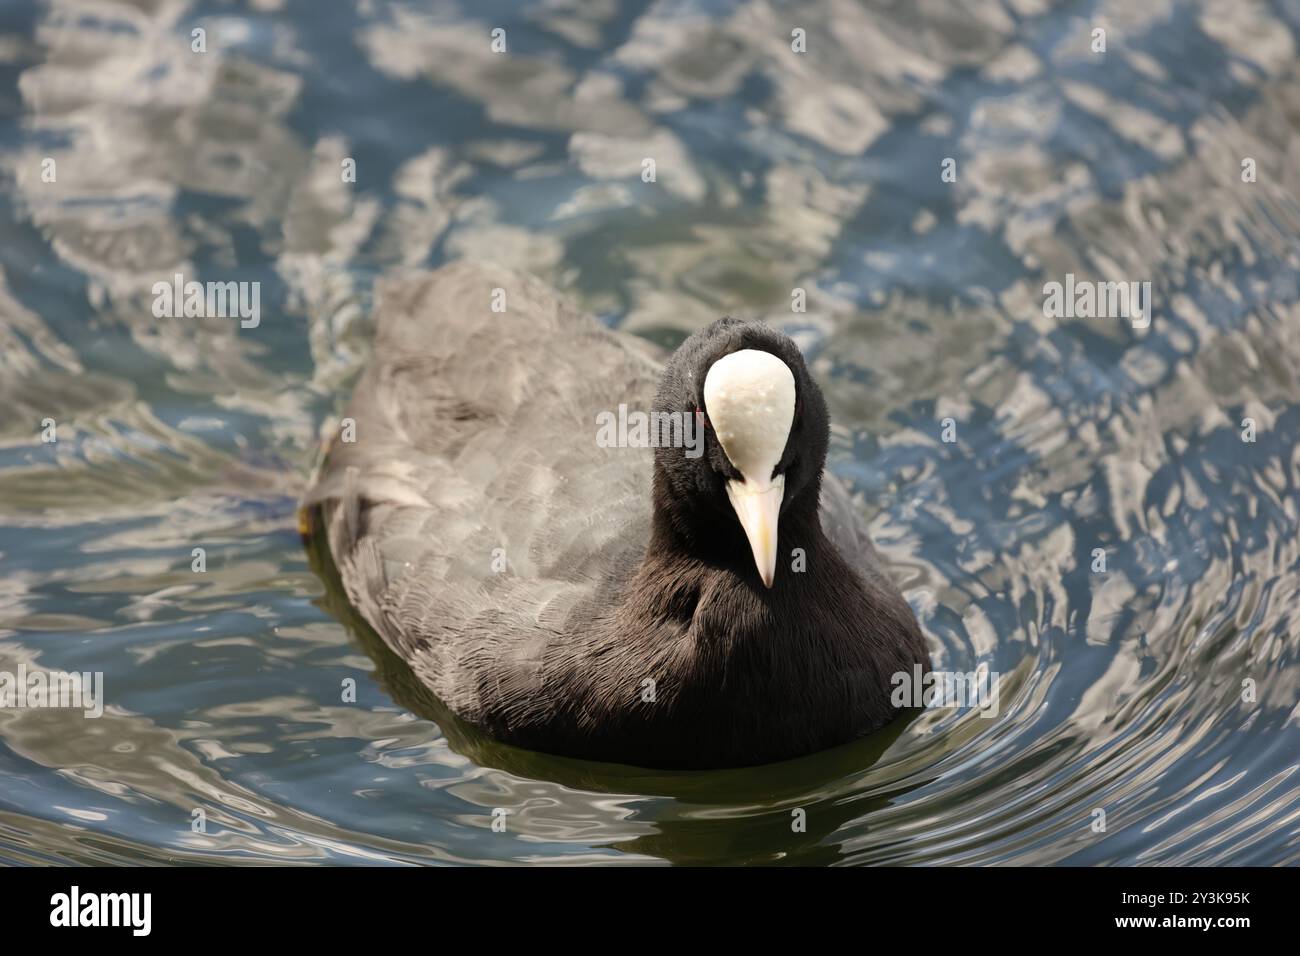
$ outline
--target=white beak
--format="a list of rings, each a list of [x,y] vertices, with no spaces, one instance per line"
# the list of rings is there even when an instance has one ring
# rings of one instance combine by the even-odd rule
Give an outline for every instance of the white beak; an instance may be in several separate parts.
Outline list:
[[[726,487],[729,498],[749,542],[758,571],[765,587],[771,588],[775,577],[779,515],[784,493],[784,475],[779,475],[769,481],[761,482],[748,479],[728,481]]]

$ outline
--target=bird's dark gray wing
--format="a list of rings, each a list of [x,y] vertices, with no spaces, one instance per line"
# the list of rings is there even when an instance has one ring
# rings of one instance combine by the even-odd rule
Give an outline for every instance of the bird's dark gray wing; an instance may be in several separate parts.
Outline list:
[[[888,575],[882,560],[871,539],[859,505],[855,504],[847,486],[828,470],[823,477],[820,505],[820,515],[823,531],[850,566],[870,582],[887,581]]]
[[[492,680],[534,680],[548,641],[561,639],[573,610],[589,600],[612,569],[640,556],[648,539],[652,464],[650,449],[597,447],[597,415],[623,403],[648,412],[660,369],[645,347],[568,308],[553,290],[538,280],[492,266],[457,263],[434,272],[382,282],[376,304],[377,335],[371,359],[345,414],[355,421],[355,442],[335,438],[307,503],[322,504],[332,551],[351,602],[451,709],[473,720],[489,674]]]

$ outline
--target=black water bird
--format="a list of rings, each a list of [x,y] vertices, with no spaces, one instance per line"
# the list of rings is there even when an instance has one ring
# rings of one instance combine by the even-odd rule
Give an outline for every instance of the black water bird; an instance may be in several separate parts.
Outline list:
[[[574,312],[543,282],[494,267],[462,263],[380,284],[373,353],[306,501],[317,512],[350,603],[449,710],[501,740],[543,752],[649,767],[706,768],[760,764],[828,748],[879,728],[900,713],[891,703],[891,677],[928,663],[925,643],[909,605],[891,582],[844,487],[823,472],[830,432],[826,403],[792,340],[763,324],[724,318],[690,336],[661,366],[651,345]],[[640,411],[651,423],[625,448],[601,424]]]

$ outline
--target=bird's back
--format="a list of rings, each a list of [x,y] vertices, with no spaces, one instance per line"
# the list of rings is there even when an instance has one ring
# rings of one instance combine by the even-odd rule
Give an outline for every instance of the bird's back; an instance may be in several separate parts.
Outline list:
[[[307,503],[322,505],[331,550],[350,600],[382,637],[453,710],[473,720],[480,705],[479,684],[500,660],[541,655],[542,645],[574,626],[571,619],[611,576],[634,566],[649,538],[651,449],[598,447],[597,415],[622,403],[648,410],[659,370],[648,349],[567,307],[546,284],[504,269],[459,263],[428,273],[384,281],[377,292],[375,345],[344,416],[355,423],[335,436]]]

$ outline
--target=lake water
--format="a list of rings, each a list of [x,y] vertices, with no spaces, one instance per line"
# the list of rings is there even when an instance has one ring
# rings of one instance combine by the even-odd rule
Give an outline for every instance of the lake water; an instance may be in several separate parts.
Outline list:
[[[381,2],[10,2],[0,17],[0,670],[103,672],[105,712],[0,707],[0,863],[464,863],[518,862],[1280,864],[1300,862],[1300,285],[1300,2],[724,2]],[[295,512],[320,446],[366,356],[372,285],[379,274],[467,257],[493,259],[542,276],[607,323],[669,345],[724,312],[769,319],[797,336],[825,389],[835,424],[831,469],[852,485],[931,642],[936,668],[1001,674],[998,713],[939,707],[850,746],[776,767],[677,775],[561,760],[499,747],[430,713],[409,675],[348,618],[317,550],[304,547]],[[175,276],[259,284],[260,320],[155,316],[152,287]],[[1150,322],[1045,314],[1044,283],[1078,281],[1151,282]]]

